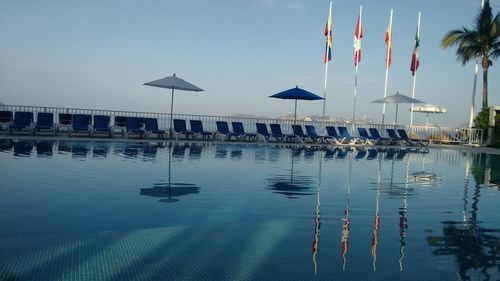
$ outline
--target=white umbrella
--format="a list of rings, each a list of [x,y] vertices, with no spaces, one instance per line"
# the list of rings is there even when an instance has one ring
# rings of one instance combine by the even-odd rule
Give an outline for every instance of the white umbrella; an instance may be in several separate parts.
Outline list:
[[[424,104],[426,105],[419,106],[415,106],[415,105],[411,108],[409,109],[413,112],[417,112],[426,113],[426,121],[425,125],[427,128],[428,123],[429,113],[446,113],[447,111],[447,109],[446,108],[433,105],[429,104]]]
[[[425,102],[415,99],[412,98],[408,96],[400,94],[398,91],[396,94],[380,99],[371,102],[374,103],[394,103],[396,104],[395,125],[397,125],[397,123],[398,105],[401,103],[425,103]]]
[[[171,107],[170,114],[170,134],[172,137],[173,108],[174,94],[174,90],[195,91],[195,92],[204,91],[204,90],[180,78],[173,74],[173,76],[170,76],[160,79],[145,83],[144,85],[162,88],[172,89]]]

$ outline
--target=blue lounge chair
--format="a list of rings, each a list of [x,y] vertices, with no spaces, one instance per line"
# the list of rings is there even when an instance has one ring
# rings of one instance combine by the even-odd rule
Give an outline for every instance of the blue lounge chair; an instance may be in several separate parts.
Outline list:
[[[156,134],[157,136],[157,138],[161,138],[164,139],[166,134],[166,131],[164,130],[160,130],[158,127],[158,122],[156,118],[144,118],[144,126],[146,133],[146,137],[149,137],[150,134]]]
[[[370,128],[368,129],[372,137],[377,140],[378,143],[383,144],[388,144],[390,143],[390,139],[385,137],[382,137],[379,132],[377,128]]]
[[[201,120],[190,120],[191,131],[193,131],[195,135],[197,135],[201,136],[203,140],[208,140],[213,136],[213,132],[205,131],[203,128],[203,124]]]
[[[257,131],[258,134],[264,137],[264,138],[267,143],[272,135],[269,132],[266,124],[264,123],[256,123],[256,127]]]
[[[338,134],[336,128],[332,126],[326,126],[325,128],[328,136],[331,137],[335,144],[343,144],[345,140],[345,138],[344,138]]]
[[[424,139],[420,139],[410,138],[404,129],[397,129],[400,139],[402,139],[402,140],[415,145],[427,146],[429,144],[429,140]]]
[[[345,127],[338,127],[340,135],[344,138],[344,141],[346,141],[351,145],[358,144],[362,144],[364,143],[360,138],[354,137],[351,136],[347,128]]]
[[[137,117],[126,117],[126,131],[127,137],[128,137],[132,135],[137,134],[142,138],[145,136],[146,132],[144,128],[142,126],[141,118]]]
[[[394,129],[387,128],[386,130],[388,134],[390,141],[394,144],[399,144],[397,145],[405,144],[409,144],[407,143],[401,139],[399,137]]]
[[[271,134],[271,136],[275,138],[276,140],[281,142],[284,141],[288,142],[291,141],[295,141],[295,135],[287,134],[283,134],[280,124],[270,124]]]
[[[32,127],[33,121],[33,113],[31,112],[15,112],[14,116],[14,120],[12,124],[9,125],[9,134],[12,134],[14,130],[18,131],[27,130],[31,135],[33,126]]]
[[[12,111],[0,111],[0,130],[2,130],[4,125],[8,126],[13,120],[13,115]]]
[[[126,131],[127,117],[121,116],[115,116],[114,118],[114,122],[113,131],[117,130],[121,133],[122,137],[124,137],[126,133]]]
[[[89,137],[91,134],[91,132],[89,124],[90,115],[82,114],[75,114],[73,115],[72,116],[71,126],[68,132],[68,136],[70,136],[72,132],[73,133],[84,132],[88,133]]]
[[[188,140],[191,135],[191,137],[194,136],[194,132],[190,130],[187,129],[186,122],[184,119],[174,119],[173,122],[173,127],[174,125],[173,131],[176,136],[177,140],[180,134],[184,135]]]
[[[318,143],[316,142],[324,143],[328,142],[329,139],[332,139],[332,137],[324,135],[319,135],[316,130],[315,126],[311,125],[305,125],[305,128],[308,136],[312,141]]]
[[[54,118],[53,113],[49,113],[39,112],[37,115],[37,120],[33,133],[35,135],[37,131],[40,132],[43,130],[52,132],[55,136],[56,132],[56,131],[54,127]]]
[[[232,137],[236,137],[235,138],[237,141],[240,135],[234,132],[231,132],[229,129],[228,123],[225,121],[216,121],[217,133],[218,135],[222,135],[224,136],[224,140],[228,140],[230,141]]]
[[[112,129],[110,127],[110,116],[102,115],[94,115],[93,118],[93,125],[92,136],[96,133],[107,133],[109,137],[113,137],[112,133]]]
[[[379,141],[375,138],[369,135],[369,134],[366,128],[357,128],[360,138],[361,138],[368,144],[379,144]]]
[[[296,140],[298,139],[299,141],[304,142],[308,137],[304,132],[301,125],[292,125],[292,130]]]
[[[243,140],[247,139],[249,141],[256,141],[257,135],[256,133],[249,133],[245,132],[242,122],[232,122],[232,126],[233,130],[234,133],[239,135]]]

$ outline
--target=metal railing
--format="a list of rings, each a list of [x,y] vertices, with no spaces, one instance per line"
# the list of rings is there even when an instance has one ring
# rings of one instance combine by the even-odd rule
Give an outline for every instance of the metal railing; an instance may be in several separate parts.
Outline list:
[[[410,137],[428,139],[432,142],[437,143],[462,144],[483,144],[483,129],[467,128],[433,127],[425,126],[412,126],[412,128],[402,125],[386,125],[370,123],[355,123],[353,127],[351,122],[342,121],[318,120],[309,121],[297,120],[296,125],[314,125],[317,129],[319,133],[324,133],[323,130],[326,126],[332,126],[336,127],[343,126],[348,128],[353,136],[357,136],[357,127],[370,128],[377,128],[383,137],[386,135],[386,128],[404,129],[408,130]],[[0,111],[25,111],[34,113],[35,123],[38,112],[49,112],[54,114],[54,123],[59,124],[59,113],[72,114],[106,115],[111,117],[111,124],[115,124],[115,117],[119,116],[130,117],[134,117],[157,118],[159,129],[169,129],[170,125],[170,114],[165,113],[142,112],[96,109],[67,108],[59,107],[36,106],[20,105],[0,105]],[[246,131],[252,133],[256,131],[255,123],[264,123],[268,125],[274,123],[280,124],[284,133],[292,133],[292,129],[293,119],[278,119],[250,117],[223,116],[207,115],[178,114],[173,114],[173,119],[184,119],[189,125],[189,120],[201,120],[206,131],[216,131],[216,121],[237,122],[242,122]]]

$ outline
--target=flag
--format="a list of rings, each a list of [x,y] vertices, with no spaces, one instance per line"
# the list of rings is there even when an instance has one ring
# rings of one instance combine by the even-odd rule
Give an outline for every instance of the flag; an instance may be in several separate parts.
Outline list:
[[[357,22],[356,27],[354,38],[354,44],[353,42],[354,50],[354,64],[357,65],[361,60],[361,38],[363,37],[361,21],[361,15],[359,15],[358,18]]]
[[[392,38],[392,18],[391,19],[387,28],[387,30],[385,36],[385,42],[387,47],[386,58],[386,68],[389,68],[391,64]],[[392,16],[392,14],[391,13],[391,18]]]
[[[331,6],[330,8],[330,12],[327,21],[324,34],[326,37],[326,46],[325,51],[324,62],[327,63],[331,60],[331,53],[332,41],[331,14]]]
[[[419,66],[420,61],[419,58],[419,45],[420,41],[419,36],[419,29],[417,26],[417,29],[415,37],[415,44],[412,56],[411,65],[410,69],[412,73],[412,76],[414,76]]]

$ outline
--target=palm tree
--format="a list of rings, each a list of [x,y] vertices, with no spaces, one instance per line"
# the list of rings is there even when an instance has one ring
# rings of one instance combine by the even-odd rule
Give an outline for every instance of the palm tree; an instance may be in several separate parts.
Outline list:
[[[488,0],[486,0],[483,7],[477,17],[474,29],[469,29],[465,27],[449,31],[442,39],[441,46],[445,48],[457,46],[456,54],[458,59],[464,65],[472,59],[481,60],[481,64],[483,69],[483,95],[482,108],[488,107],[488,68],[493,65],[491,60],[500,56],[500,12],[493,17],[492,9]]]

